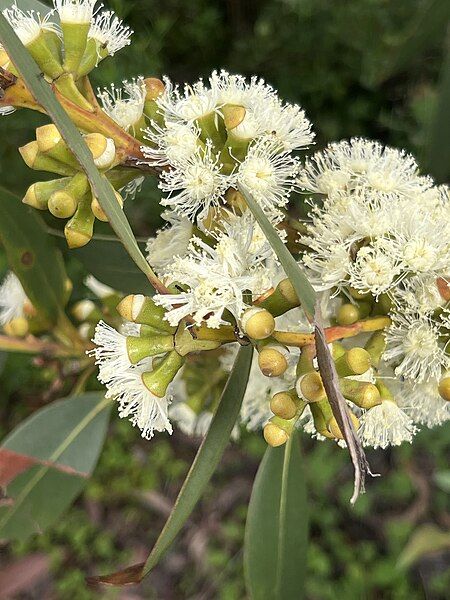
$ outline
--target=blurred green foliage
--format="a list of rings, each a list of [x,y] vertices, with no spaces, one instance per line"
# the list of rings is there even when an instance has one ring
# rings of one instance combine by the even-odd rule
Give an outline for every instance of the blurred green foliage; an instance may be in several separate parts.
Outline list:
[[[135,30],[133,45],[107,61],[93,74],[94,85],[102,86],[141,74],[152,76],[166,74],[180,82],[195,80],[216,68],[263,76],[288,100],[301,103],[315,127],[319,144],[359,134],[410,150],[423,159],[437,97],[437,85],[447,22],[440,16],[404,66],[385,78],[403,42],[435,3],[430,0],[229,0],[110,0],[106,3]],[[346,453],[329,444],[305,441],[305,460],[311,497],[312,538],[308,559],[307,597],[313,600],[357,599],[415,600],[426,598],[442,598],[450,585],[449,575],[433,563],[420,563],[407,575],[395,565],[418,522],[448,523],[448,492],[437,484],[445,467],[448,428],[421,432],[412,446],[371,454],[371,466],[383,477],[368,482],[368,492],[351,508],[352,469]],[[179,435],[170,440],[161,435],[150,443],[140,440],[138,432],[114,416],[110,434],[95,475],[82,498],[54,530],[24,545],[16,544],[7,550],[11,559],[41,548],[52,557],[54,596],[60,600],[117,597],[115,590],[95,594],[84,587],[84,575],[104,572],[143,559],[143,551],[154,541],[166,518],[164,502],[172,502],[196,450],[194,443]],[[244,597],[242,565],[242,537],[251,482],[265,447],[259,435],[245,435],[241,450],[232,445],[205,496],[174,549],[136,594],[142,598],[236,600]],[[40,392],[46,389],[53,374],[30,365],[29,359],[19,356],[0,357],[0,432],[2,436],[40,405]],[[22,111],[1,120],[0,184],[21,193],[38,177],[21,160],[16,148],[32,139],[33,128],[45,121],[44,117]],[[151,184],[131,207],[130,217],[144,234],[156,227],[156,187]],[[69,273],[81,281],[79,266],[69,263]],[[0,273],[6,266],[0,255]]]

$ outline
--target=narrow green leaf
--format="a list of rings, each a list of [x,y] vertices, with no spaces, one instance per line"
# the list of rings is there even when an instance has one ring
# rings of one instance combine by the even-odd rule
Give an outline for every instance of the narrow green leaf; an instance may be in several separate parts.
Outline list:
[[[441,552],[443,553],[450,550],[450,532],[442,530],[434,524],[430,523],[426,523],[421,525],[414,531],[400,555],[397,562],[398,569],[408,569],[423,558],[431,554]]]
[[[35,465],[15,477],[6,490],[7,497],[12,499],[11,506],[0,506],[0,538],[24,540],[34,533],[40,532],[52,525],[81,491],[95,466],[105,438],[111,404],[111,401],[103,398],[97,393],[88,393],[55,402],[38,411],[22,423],[3,441],[1,448],[49,463],[55,463],[61,468],[53,468],[51,464]]]
[[[444,58],[441,70],[440,79],[437,91],[437,97],[426,146],[426,153],[425,162],[428,172],[432,174],[438,183],[443,183],[447,182],[450,176],[450,120],[449,116],[450,96],[450,27],[449,25],[444,51]]]
[[[90,583],[106,583],[114,585],[123,585],[137,582],[147,575],[158,563],[170,546],[191,514],[219,463],[225,449],[238,416],[246,388],[252,362],[253,346],[242,346],[239,351],[232,371],[222,394],[220,402],[207,433],[201,444],[178,496],[173,509],[147,560],[145,565],[135,565],[117,573],[93,578],[89,578]]]
[[[20,280],[28,297],[37,310],[51,321],[55,322],[65,303],[66,293],[65,289],[66,275],[61,253],[57,249],[47,234],[39,216],[31,209],[20,202],[16,196],[0,188],[0,241],[3,245],[10,265]]]
[[[429,0],[422,4],[408,29],[404,34],[399,44],[391,48],[391,52],[386,53],[387,63],[381,68],[379,73],[375,76],[373,84],[378,85],[407,69],[413,60],[425,52],[444,34],[450,15],[450,3],[446,0]]]
[[[300,600],[304,595],[307,545],[308,535],[307,498],[304,471],[300,451],[298,433],[294,433],[284,447],[267,449],[257,473],[248,510],[244,546],[244,566],[247,589],[252,600]]]
[[[55,97],[49,84],[44,80],[38,67],[2,14],[0,12],[0,40],[35,98],[45,110],[56,126],[70,149],[72,150],[89,179],[93,190],[108,218],[111,225],[120,239],[133,260],[145,275],[152,281],[157,279],[139,248],[129,223],[115,196],[113,188],[106,178],[101,176],[93,161],[92,156],[80,133]]]
[[[303,308],[310,318],[314,315],[316,299],[316,295],[314,290],[298,264],[294,258],[280,238],[276,230],[269,221],[261,208],[249,192],[240,187],[240,191],[244,197],[249,207],[277,256],[287,276],[290,280],[295,290]]]

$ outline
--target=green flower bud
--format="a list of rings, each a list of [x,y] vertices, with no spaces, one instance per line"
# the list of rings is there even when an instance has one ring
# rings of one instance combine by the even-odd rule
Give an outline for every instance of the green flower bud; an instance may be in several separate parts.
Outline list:
[[[91,133],[84,137],[86,143],[92,154],[95,164],[97,168],[106,170],[112,167],[116,160],[116,150],[114,141],[110,138],[108,138],[99,133]]]
[[[80,167],[76,158],[68,148],[59,131],[53,123],[36,128],[36,138],[38,145],[39,151],[49,157],[50,157],[75,169],[79,169]]]
[[[128,336],[126,341],[128,357],[132,364],[136,364],[145,358],[152,356],[156,356],[170,351],[174,349],[174,340],[172,335],[158,335],[153,337],[147,336],[143,336],[139,337],[135,336]]]
[[[129,295],[123,299],[117,307],[118,313],[125,319],[129,321],[150,326],[158,330],[173,333],[177,328],[169,325],[169,323],[164,319],[166,312],[162,307],[156,305],[151,298],[140,295]]]
[[[54,192],[62,189],[67,185],[70,180],[69,178],[64,178],[42,182],[36,182],[29,187],[22,201],[23,203],[40,210],[47,210],[50,197]]]
[[[285,372],[288,366],[287,358],[289,354],[288,350],[283,346],[276,344],[268,344],[261,349],[258,356],[258,363],[262,373],[268,377],[279,377]]]
[[[71,176],[77,174],[75,169],[44,154],[39,152],[39,149],[37,141],[33,141],[21,147],[20,146],[19,151],[24,161],[28,167],[34,170],[46,171],[58,174],[64,176]]]
[[[291,392],[286,391],[284,392],[279,392],[273,396],[270,402],[270,408],[273,413],[280,418],[288,420],[293,419],[297,415],[298,407],[301,402],[296,395],[295,391]]]
[[[440,380],[438,388],[439,392],[439,393],[442,398],[447,401],[450,401],[450,376],[447,376]]]
[[[278,447],[283,445],[289,440],[289,435],[281,428],[277,425],[271,422],[265,425],[263,432],[264,438],[268,445],[272,447]]]
[[[84,246],[92,239],[94,222],[95,218],[90,207],[91,199],[90,195],[86,194],[79,202],[75,213],[68,223],[66,224],[64,232],[69,248],[78,248]]]
[[[278,284],[274,292],[261,302],[260,301],[259,306],[266,309],[274,316],[278,316],[287,312],[293,308],[298,307],[300,304],[296,293],[292,284],[287,277]]]
[[[262,340],[271,336],[275,328],[275,321],[273,316],[265,309],[257,307],[252,307],[245,311],[241,318],[241,323],[243,331],[251,338],[257,340]]]
[[[360,318],[360,312],[357,306],[351,303],[347,303],[340,306],[338,310],[336,319],[338,324],[342,326],[346,326],[351,325],[357,322]]]
[[[380,331],[375,331],[371,336],[367,342],[365,348],[371,357],[371,361],[374,367],[378,368],[380,364],[382,355],[383,355],[386,345],[384,332]]]
[[[371,366],[371,358],[369,353],[363,348],[356,347],[349,350],[335,361],[337,373],[342,377],[364,374]]]
[[[363,409],[368,409],[374,406],[381,404],[381,399],[379,390],[374,384],[366,382],[361,382],[345,378],[340,380],[339,383],[340,389],[344,397]]]
[[[301,376],[297,381],[296,386],[296,390],[299,397],[304,399],[309,402],[319,402],[326,399],[327,397],[320,373],[313,371]]]
[[[97,198],[93,197],[91,204],[91,209],[95,217],[99,220],[103,222],[108,222],[109,219],[101,206]],[[120,207],[123,208],[124,202],[122,196],[115,190],[115,196],[117,200]]]

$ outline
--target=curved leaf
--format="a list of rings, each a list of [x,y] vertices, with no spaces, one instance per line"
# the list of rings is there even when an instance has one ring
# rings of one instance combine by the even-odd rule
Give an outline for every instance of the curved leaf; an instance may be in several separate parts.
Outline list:
[[[0,507],[0,538],[24,540],[34,533],[41,532],[55,522],[81,491],[95,466],[105,438],[111,404],[110,400],[105,399],[97,393],[89,393],[58,401],[38,411],[18,426],[3,442],[0,449],[0,460],[8,458],[8,471],[3,478],[12,480],[6,490],[7,498]]]
[[[239,186],[239,190],[244,197],[248,206],[256,219],[262,230],[277,256],[287,276],[290,280],[295,290],[303,309],[311,320],[315,312],[316,294],[314,290],[298,264],[281,239],[275,228],[269,221],[259,205],[248,191]]]
[[[122,585],[138,582],[150,572],[158,563],[176,537],[191,514],[219,463],[225,449],[238,416],[246,388],[252,362],[253,346],[242,346],[239,351],[232,370],[222,394],[220,402],[209,429],[201,444],[178,496],[173,509],[147,560],[145,565],[135,565],[117,573],[105,576],[89,578],[90,584],[105,583],[112,585]]]
[[[300,600],[303,596],[306,562],[308,531],[306,486],[299,445],[299,433],[294,433],[284,447],[267,449],[257,473],[249,506],[246,526],[244,548],[244,565],[247,588],[252,600]]]
[[[39,217],[34,211],[19,201],[16,196],[0,187],[0,241],[4,246],[10,266],[20,280],[29,299],[36,308],[52,322],[56,321],[65,303],[66,294],[65,290],[66,274],[61,254],[47,234]]]

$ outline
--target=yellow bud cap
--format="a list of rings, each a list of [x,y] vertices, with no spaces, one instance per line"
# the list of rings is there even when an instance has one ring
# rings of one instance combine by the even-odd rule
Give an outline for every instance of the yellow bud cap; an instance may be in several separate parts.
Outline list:
[[[92,154],[96,166],[100,169],[107,169],[111,167],[115,160],[116,150],[114,141],[110,138],[108,138],[99,133],[92,133],[85,136],[85,141]]]
[[[244,331],[249,337],[256,340],[260,340],[268,338],[273,332],[275,328],[275,321],[273,316],[267,310],[257,307],[253,307],[245,311],[241,319],[241,324]]]
[[[36,128],[36,138],[39,150],[44,153],[49,151],[61,141],[62,137],[57,127],[53,124],[49,124]]]
[[[66,226],[64,231],[67,243],[69,248],[73,249],[82,247],[89,243],[92,237],[86,233],[75,230]]]
[[[231,104],[225,104],[221,109],[221,111],[226,129],[230,130],[236,127],[241,124],[244,119],[246,114],[246,110],[244,106],[237,105]]]
[[[439,393],[442,398],[447,401],[450,401],[450,376],[442,379],[441,380],[438,387]]]
[[[294,288],[290,280],[287,278],[280,282],[277,287],[280,291],[282,295],[289,303],[294,304],[299,304],[299,300]]]
[[[261,350],[258,356],[258,363],[262,373],[268,377],[279,377],[285,372],[288,366],[287,357],[289,353],[283,346],[277,345],[268,345]]]
[[[352,325],[358,321],[360,317],[359,309],[354,305],[349,303],[345,303],[338,309],[337,316],[337,323],[342,326]]]
[[[372,364],[371,357],[368,351],[363,348],[355,347],[347,351],[335,361],[337,371],[340,376],[344,377],[363,374],[369,370]]]
[[[128,295],[117,305],[116,309],[120,316],[122,316],[124,319],[133,322],[133,306],[135,295]]]
[[[273,396],[270,402],[270,408],[273,413],[277,416],[285,420],[289,420],[294,418],[297,412],[297,405],[290,394],[286,392],[279,392]]]
[[[27,319],[23,317],[17,317],[9,322],[4,326],[4,330],[7,335],[14,337],[24,337],[28,333],[29,327]]]
[[[266,443],[272,447],[276,447],[284,445],[288,441],[289,437],[287,433],[282,429],[276,425],[272,423],[268,423],[264,428],[263,433]]]
[[[97,198],[93,197],[91,204],[91,209],[95,217],[99,220],[103,222],[108,222],[108,218],[106,214],[100,204]],[[124,202],[122,196],[115,190],[115,195],[119,205],[122,209]]]
[[[146,89],[146,100],[155,100],[164,93],[165,89],[165,85],[160,79],[156,78],[145,78],[144,82]]]
[[[58,218],[69,218],[73,216],[77,208],[77,200],[70,194],[64,190],[60,190],[53,193],[50,198],[48,202],[48,208],[52,215]]]
[[[19,151],[25,163],[28,167],[33,168],[36,161],[38,155],[39,149],[37,141],[33,141],[19,148]]]
[[[326,392],[320,374],[315,371],[304,374],[298,380],[296,386],[296,391],[300,398],[304,398],[306,401],[313,402],[317,402],[326,399]]]
[[[32,184],[28,189],[25,195],[22,200],[23,203],[40,210],[44,210],[48,207],[45,203],[44,206],[38,199],[36,192],[36,184]]]

